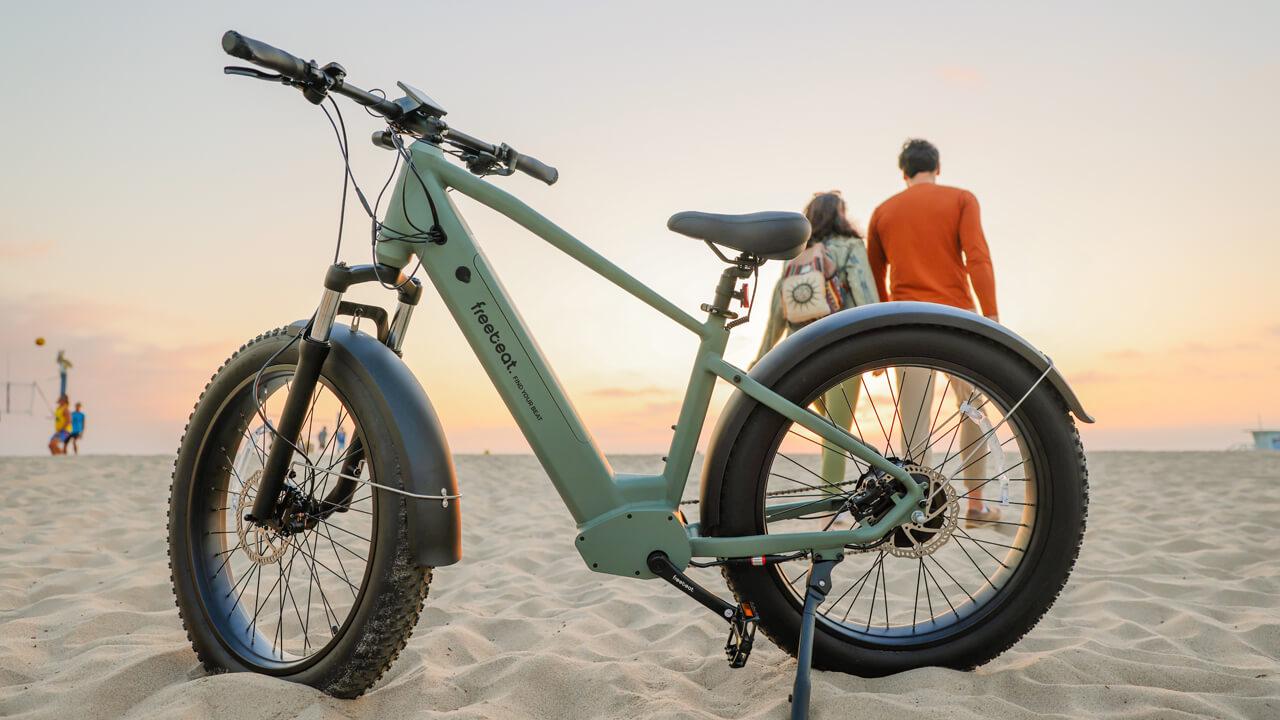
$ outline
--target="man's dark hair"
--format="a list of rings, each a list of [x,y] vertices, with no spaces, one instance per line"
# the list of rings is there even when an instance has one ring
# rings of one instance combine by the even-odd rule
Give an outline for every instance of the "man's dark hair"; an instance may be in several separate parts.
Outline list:
[[[904,144],[898,159],[899,167],[907,178],[911,178],[921,172],[936,172],[939,167],[940,157],[938,149],[927,140],[916,138],[910,138]]]

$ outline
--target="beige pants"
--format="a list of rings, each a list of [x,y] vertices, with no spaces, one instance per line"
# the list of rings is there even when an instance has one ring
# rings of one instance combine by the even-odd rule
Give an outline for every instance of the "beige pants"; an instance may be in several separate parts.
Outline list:
[[[988,478],[989,442],[982,439],[984,431],[978,423],[959,411],[960,404],[965,403],[977,408],[987,400],[969,383],[952,376],[949,385],[955,400],[955,406],[942,401],[941,409],[934,398],[934,387],[937,381],[936,372],[922,368],[899,368],[895,370],[898,384],[898,407],[901,424],[900,453],[912,462],[928,467],[952,458],[948,465],[959,470],[953,472],[971,492]],[[982,501],[982,491],[978,490],[967,498],[972,504]],[[959,422],[959,433],[955,430]]]

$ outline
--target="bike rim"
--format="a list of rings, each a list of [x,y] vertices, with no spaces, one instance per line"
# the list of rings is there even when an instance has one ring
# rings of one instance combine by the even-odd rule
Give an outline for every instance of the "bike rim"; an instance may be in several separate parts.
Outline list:
[[[928,523],[890,534],[875,547],[850,549],[833,574],[831,592],[819,611],[819,623],[828,631],[870,645],[922,645],[942,641],[976,624],[1000,606],[1028,563],[1023,562],[1040,535],[1036,522],[1046,491],[1043,458],[1018,410],[1009,414],[1020,398],[1007,398],[990,383],[941,360],[879,361],[856,369],[824,385],[808,402],[832,424],[842,424],[839,409],[852,416],[849,432],[887,456],[920,469],[917,480],[930,480]],[[765,501],[821,501],[834,492],[851,493],[872,468],[797,425],[787,423],[778,434],[765,484]],[[856,524],[847,509],[827,510],[795,519],[766,522],[762,506],[760,522],[767,533],[846,529]],[[784,586],[797,609],[803,606],[807,566],[781,565],[773,569],[775,580]],[[982,523],[970,500],[978,496],[1000,515]],[[961,412],[961,401],[966,401],[970,412]]]
[[[373,565],[378,514],[378,497],[368,486],[347,481],[330,472],[319,472],[295,465],[296,477],[285,481],[305,522],[301,530],[283,535],[258,529],[243,519],[255,496],[256,480],[270,446],[272,433],[256,410],[252,378],[241,385],[220,410],[204,448],[192,504],[193,563],[204,608],[222,644],[243,662],[267,673],[297,672],[315,663],[345,635],[359,609]],[[376,478],[364,448],[362,428],[344,397],[323,377],[313,395],[298,444],[307,454],[294,460],[323,470],[358,474],[367,481]],[[262,411],[273,427],[278,420],[294,369],[291,365],[265,369],[258,386]]]

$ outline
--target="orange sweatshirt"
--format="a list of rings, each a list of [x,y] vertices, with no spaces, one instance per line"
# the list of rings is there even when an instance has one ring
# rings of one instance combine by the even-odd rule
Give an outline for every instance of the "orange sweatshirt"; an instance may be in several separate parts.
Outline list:
[[[962,189],[930,183],[919,183],[888,199],[875,210],[869,223],[867,241],[870,268],[881,297],[895,301],[910,300],[933,302],[971,310],[976,309],[970,289],[970,280],[984,316],[998,314],[993,269],[987,244],[982,230],[978,202],[973,194]],[[886,270],[890,269],[890,289],[886,289]]]

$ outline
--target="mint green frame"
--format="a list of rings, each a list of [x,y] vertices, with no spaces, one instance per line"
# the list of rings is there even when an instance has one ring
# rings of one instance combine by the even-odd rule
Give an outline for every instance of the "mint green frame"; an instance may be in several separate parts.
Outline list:
[[[436,145],[420,141],[407,148],[414,167],[402,169],[386,213],[376,253],[378,261],[403,269],[416,255],[582,532],[641,514],[672,520],[684,490],[717,378],[735,385],[738,390],[843,450],[901,480],[909,492],[896,498],[895,507],[879,523],[850,530],[732,537],[703,537],[695,523],[683,528],[677,539],[659,525],[636,524],[631,531],[609,536],[646,554],[653,549],[664,549],[681,567],[692,557],[742,557],[798,551],[833,552],[847,545],[874,542],[905,520],[922,499],[923,489],[906,473],[857,438],[818,415],[772,392],[723,358],[729,334],[724,317],[710,313],[700,322],[509,193],[453,164]],[[699,337],[700,342],[662,475],[635,475],[615,473],[585,427],[446,189],[453,189],[499,212]],[[430,228],[432,216],[420,180],[434,199],[447,242],[440,246],[409,239],[419,228]],[[822,503],[792,503],[766,507],[766,516],[772,519],[816,511]],[[833,493],[832,505],[844,499]]]

